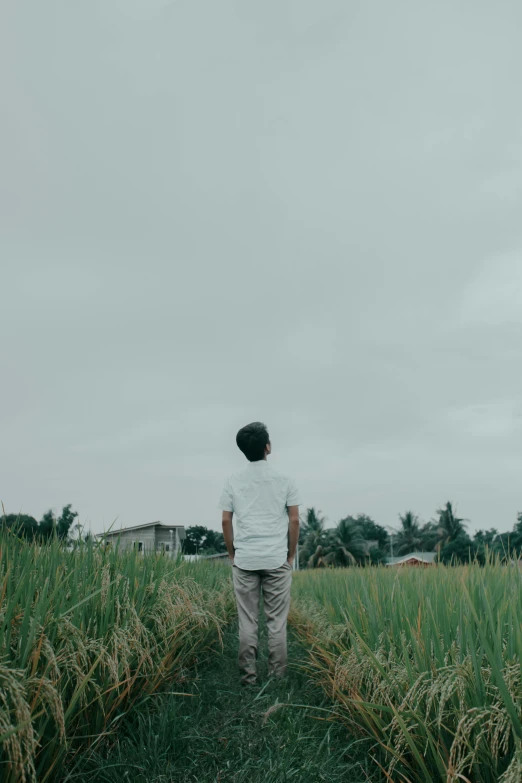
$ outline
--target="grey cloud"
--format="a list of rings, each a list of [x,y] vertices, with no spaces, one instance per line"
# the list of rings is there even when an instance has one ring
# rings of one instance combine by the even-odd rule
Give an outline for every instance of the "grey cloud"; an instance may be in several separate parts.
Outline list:
[[[216,525],[215,503],[224,475],[242,463],[234,445],[235,431],[249,419],[266,419],[274,442],[274,463],[297,476],[307,504],[320,506],[332,520],[349,511],[365,511],[388,523],[410,504],[426,518],[450,496],[475,526],[510,527],[519,508],[522,299],[520,210],[522,205],[521,109],[515,99],[522,60],[518,37],[522,13],[515,3],[375,3],[307,0],[146,2],[142,0],[65,4],[10,4],[1,73],[9,120],[0,130],[0,216],[2,376],[0,423],[3,439],[0,493],[8,508],[39,512],[72,501],[97,531],[118,515],[128,525],[152,518]]]

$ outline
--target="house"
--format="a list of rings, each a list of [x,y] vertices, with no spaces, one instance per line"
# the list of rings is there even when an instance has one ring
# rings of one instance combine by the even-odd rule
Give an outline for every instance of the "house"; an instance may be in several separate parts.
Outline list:
[[[100,534],[96,537],[110,543],[118,541],[121,549],[130,549],[135,548],[140,552],[161,552],[173,557],[177,556],[181,549],[182,542],[185,538],[185,528],[181,525],[167,525],[158,521],[132,527],[124,528],[117,530],[112,530],[107,533]]]
[[[423,567],[436,565],[437,552],[412,552],[400,557],[388,558],[386,562],[386,566],[402,566],[406,565]]]

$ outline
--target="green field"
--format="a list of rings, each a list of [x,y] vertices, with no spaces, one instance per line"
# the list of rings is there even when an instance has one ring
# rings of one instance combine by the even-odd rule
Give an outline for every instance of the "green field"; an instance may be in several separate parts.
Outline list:
[[[378,568],[319,569],[295,574],[290,635],[291,667],[288,679],[280,683],[262,680],[258,690],[246,692],[239,685],[236,667],[237,633],[229,567],[206,563],[191,564],[82,544],[68,551],[56,541],[44,546],[27,543],[6,532],[0,539],[0,779],[6,783],[30,781],[116,782],[131,777],[143,783],[174,783],[191,780],[212,783],[284,783],[288,781],[369,781],[511,783],[522,781],[522,577],[518,567],[499,565],[394,569]],[[261,674],[266,673],[266,661],[261,653]]]
[[[479,566],[388,569],[378,568],[319,571],[299,574],[294,583],[293,625],[309,648],[309,673],[323,688],[337,706],[339,717],[353,734],[375,739],[374,758],[392,781],[500,783],[514,783],[522,780],[522,691],[521,668],[522,644],[522,576],[518,567],[490,563],[484,569]]]
[[[183,564],[158,556],[144,557],[83,544],[68,552],[56,540],[44,546],[28,543],[8,532],[0,538],[0,700],[0,778],[3,783],[59,779],[77,755],[113,733],[137,703],[168,688],[179,689],[192,675],[199,658],[219,641],[220,634],[233,615],[234,607],[228,572],[207,564]]]

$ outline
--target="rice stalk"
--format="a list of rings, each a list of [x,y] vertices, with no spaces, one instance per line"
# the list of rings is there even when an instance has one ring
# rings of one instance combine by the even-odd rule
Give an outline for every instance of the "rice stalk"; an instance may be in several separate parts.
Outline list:
[[[383,568],[342,570],[299,574],[295,582],[291,620],[300,637],[310,646],[309,672],[338,705],[337,713],[350,729],[374,738],[381,746],[380,762],[392,779],[428,780],[452,783],[464,780],[479,783],[522,781],[520,746],[522,719],[522,580],[518,569],[491,562],[484,568],[472,565],[461,568],[407,569],[392,571]]]
[[[156,555],[144,556],[99,548],[89,542],[66,552],[56,540],[43,547],[0,533],[0,777],[5,783],[43,781],[58,777],[66,762],[114,729],[116,722],[140,700],[173,683],[181,684],[192,676],[194,665],[208,647],[220,641],[221,629],[234,612],[229,570],[210,564],[186,564]]]

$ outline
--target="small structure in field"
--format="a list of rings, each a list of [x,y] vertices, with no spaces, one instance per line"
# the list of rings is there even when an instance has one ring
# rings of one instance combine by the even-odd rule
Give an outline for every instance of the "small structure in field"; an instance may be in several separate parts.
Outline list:
[[[415,566],[419,567],[432,566],[436,565],[437,552],[412,552],[400,557],[388,558],[386,562],[386,566]]]
[[[190,562],[194,562],[204,560],[209,560],[213,562],[231,562],[229,559],[228,552],[211,554],[211,555],[204,554],[204,549],[201,554],[185,554],[182,556],[185,561]]]
[[[231,564],[227,551],[223,553],[219,553],[208,555],[202,555],[200,559],[204,560],[208,560],[217,563],[226,563]]]
[[[183,525],[167,525],[158,521],[141,525],[111,531],[98,535],[97,538],[103,540],[107,543],[114,544],[118,541],[122,550],[136,549],[140,552],[160,552],[171,557],[176,557],[181,550],[182,542],[185,538],[185,529]]]

